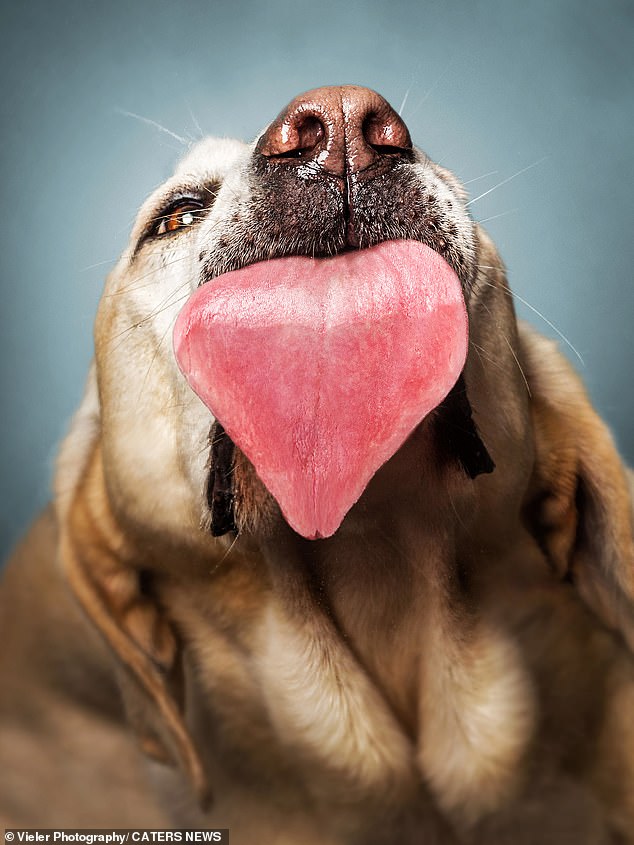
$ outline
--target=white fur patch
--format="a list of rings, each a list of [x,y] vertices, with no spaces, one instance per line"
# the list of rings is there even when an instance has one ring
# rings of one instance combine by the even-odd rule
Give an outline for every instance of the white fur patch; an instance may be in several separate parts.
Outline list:
[[[413,750],[377,692],[351,656],[321,620],[310,619],[301,627],[285,618],[279,609],[271,608],[266,617],[260,639],[265,646],[259,657],[257,669],[270,717],[282,742],[292,746],[347,777],[362,790],[375,787],[385,789],[403,782],[413,772]]]
[[[535,699],[531,683],[518,649],[511,640],[500,632],[481,627],[471,639],[461,643],[453,642],[453,650],[448,650],[445,634],[437,633],[438,642],[426,642],[427,658],[424,671],[419,758],[420,766],[441,807],[463,823],[469,823],[500,805],[516,788],[521,759],[532,735],[535,718]]]

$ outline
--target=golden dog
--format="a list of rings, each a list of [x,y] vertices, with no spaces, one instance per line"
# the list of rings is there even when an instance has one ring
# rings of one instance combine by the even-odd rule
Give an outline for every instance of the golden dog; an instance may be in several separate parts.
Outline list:
[[[406,126],[382,98],[362,88],[319,89],[294,100],[253,146],[215,138],[199,143],[140,211],[128,248],[108,280],[95,323],[95,357],[84,398],[59,453],[53,506],[37,522],[5,572],[1,593],[0,808],[7,826],[229,827],[233,845],[257,843],[466,843],[470,845],[634,843],[634,576],[631,501],[625,468],[578,379],[552,343],[517,324],[503,266],[486,232],[469,218],[465,192],[454,177],[411,146]],[[169,332],[185,300],[205,281],[254,262],[286,255],[328,256],[394,239],[421,241],[439,252],[460,278],[469,316],[469,355],[457,387],[377,473],[332,538],[310,542],[293,532],[243,454],[234,446],[177,370]]]

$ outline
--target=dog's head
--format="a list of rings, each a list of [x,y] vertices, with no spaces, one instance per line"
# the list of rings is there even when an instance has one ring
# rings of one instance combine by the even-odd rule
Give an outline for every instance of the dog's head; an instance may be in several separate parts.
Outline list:
[[[486,232],[471,219],[466,192],[454,176],[412,145],[405,123],[379,95],[365,89],[348,86],[314,90],[295,99],[252,145],[217,138],[198,143],[168,181],[142,206],[127,249],[107,282],[95,325],[96,362],[85,399],[62,453],[57,485],[64,553],[73,585],[112,645],[141,680],[144,694],[159,699],[162,716],[171,726],[170,740],[197,779],[200,775],[167,680],[178,648],[167,624],[143,588],[145,570],[210,566],[239,537],[235,553],[275,555],[275,543],[293,533],[248,459],[233,444],[180,373],[172,346],[172,328],[186,301],[203,285],[212,285],[219,276],[259,262],[289,256],[307,256],[319,260],[397,240],[420,242],[435,251],[458,277],[469,321],[469,350],[462,374],[452,391],[376,473],[332,539],[320,541],[293,539],[294,554],[317,542],[331,549],[362,534],[442,535],[462,556],[477,548],[479,560],[533,536],[559,576],[570,579],[605,622],[632,637],[634,574],[629,503],[624,473],[609,436],[572,372],[548,343],[518,330],[502,263]]]

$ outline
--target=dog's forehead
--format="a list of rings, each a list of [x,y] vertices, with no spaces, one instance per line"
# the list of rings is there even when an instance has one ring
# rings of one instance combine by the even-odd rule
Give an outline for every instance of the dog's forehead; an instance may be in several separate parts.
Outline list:
[[[237,139],[208,137],[195,144],[178,164],[172,179],[188,179],[193,176],[203,179],[222,179],[241,157],[248,153],[250,149],[249,145]]]

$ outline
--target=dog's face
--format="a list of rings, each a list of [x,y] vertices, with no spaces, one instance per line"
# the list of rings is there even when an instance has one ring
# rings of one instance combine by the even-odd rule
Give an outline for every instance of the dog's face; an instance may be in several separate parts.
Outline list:
[[[470,218],[465,191],[454,177],[413,146],[404,123],[385,101],[375,93],[352,87],[318,90],[296,98],[251,146],[221,139],[202,142],[183,161],[172,178],[144,204],[132,234],[130,245],[108,282],[97,321],[96,342],[105,454],[110,474],[109,487],[118,510],[132,523],[161,525],[168,534],[206,544],[201,526],[209,525],[217,535],[233,523],[244,532],[264,531],[282,517],[243,456],[230,450],[223,456],[213,454],[212,416],[187,385],[177,368],[170,338],[174,322],[186,299],[200,286],[220,275],[266,259],[292,255],[327,257],[397,239],[423,242],[441,255],[459,277],[471,322],[471,354],[465,373],[475,415],[486,426],[485,447],[474,432],[477,446],[448,444],[441,411],[422,425],[413,441],[381,471],[341,529],[355,529],[356,517],[375,519],[373,507],[389,518],[389,509],[426,486],[425,475],[443,473],[459,486],[453,497],[473,498],[472,478],[488,467],[477,457],[452,453],[488,448],[497,464],[514,443],[526,443],[526,389],[511,349],[515,336],[512,306],[503,285],[502,265],[486,236]],[[524,448],[515,456],[512,483],[503,464],[488,486],[513,503],[526,480],[531,454]],[[213,513],[214,472],[224,475],[236,463],[231,492],[232,514]],[[505,377],[489,385],[491,366]],[[414,458],[417,472],[403,471]],[[469,472],[460,471],[460,462],[472,465]],[[454,428],[472,424],[459,418]]]

